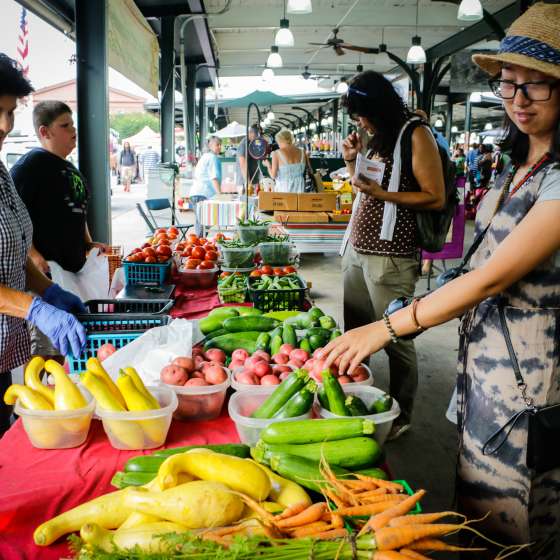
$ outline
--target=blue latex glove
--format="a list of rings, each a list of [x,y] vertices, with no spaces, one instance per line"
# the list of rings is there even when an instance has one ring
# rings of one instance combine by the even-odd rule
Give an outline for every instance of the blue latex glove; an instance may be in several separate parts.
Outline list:
[[[30,322],[36,326],[50,339],[53,344],[64,356],[70,355],[77,357],[81,354],[86,342],[86,332],[83,326],[74,316],[51,305],[39,297],[34,297],[26,318]]]
[[[75,295],[70,292],[64,290],[57,284],[54,283],[45,290],[41,298],[47,303],[64,311],[75,314],[78,313],[87,313],[87,310],[81,300]]]

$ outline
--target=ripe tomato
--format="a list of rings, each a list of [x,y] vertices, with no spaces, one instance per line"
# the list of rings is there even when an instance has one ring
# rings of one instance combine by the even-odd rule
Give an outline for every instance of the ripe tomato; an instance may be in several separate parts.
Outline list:
[[[203,246],[204,245],[209,241],[205,238],[199,238],[199,245]]]
[[[188,242],[193,244],[197,244],[198,246],[198,236],[194,234],[189,234],[187,237]]]
[[[142,253],[144,246],[142,246],[142,249],[138,248],[133,249],[131,252],[131,254]],[[150,245],[147,245],[147,247],[150,247]]]
[[[151,244],[147,242],[143,244],[142,243],[141,249],[143,249],[147,247],[150,247],[151,245]],[[136,249],[134,249],[133,252],[138,252],[138,250]]]
[[[156,228],[155,234],[158,235],[156,234],[166,233],[167,230],[164,228],[158,228],[157,230]]]
[[[225,235],[223,233],[219,233],[215,235],[214,240],[217,241],[225,239]]]
[[[199,259],[195,259],[191,258],[187,260],[186,265],[185,265],[187,269],[196,269],[200,263],[201,262]]]
[[[152,257],[156,257],[156,251],[155,249],[151,247],[146,247],[148,248],[143,249],[142,253],[144,258]]]
[[[228,272],[225,271],[220,274],[220,278],[226,278],[232,274],[229,272]]]
[[[169,246],[171,243],[171,241],[167,238],[163,238],[159,240],[158,245],[160,246],[165,245]]]
[[[262,274],[260,270],[254,270],[250,272],[250,276],[253,277],[260,277]]]
[[[207,242],[209,243],[204,244],[203,248],[207,251],[216,251],[216,249],[217,249],[215,244],[211,243]]]
[[[171,248],[167,245],[161,245],[157,247],[156,252],[158,255],[162,255],[167,256],[165,257],[171,256],[172,252]]]
[[[174,226],[172,226],[168,228],[167,231],[168,235],[170,233],[178,234],[179,232],[178,228]]]
[[[174,240],[177,239],[178,235],[178,234],[173,233],[170,233],[169,232],[168,237],[170,240]]]
[[[181,253],[181,257],[191,257],[192,255],[192,246],[186,249]]]
[[[177,244],[175,250],[179,252],[184,251],[186,246],[183,242]]]
[[[274,268],[273,271],[274,275],[277,276],[283,276],[285,274],[282,268]]]
[[[215,263],[209,260],[203,260],[200,264],[198,268],[201,269],[206,269],[204,270],[212,269],[215,267]]]
[[[206,252],[203,247],[197,246],[193,248],[192,253],[192,257],[196,259],[204,260],[206,253]]]
[[[168,261],[167,260],[170,258],[168,256],[162,255],[158,255],[157,259],[159,263],[163,263]]]
[[[285,274],[289,274],[296,273],[296,268],[292,266],[285,266],[283,270]]]
[[[146,263],[157,263],[157,259],[158,258],[149,256],[150,257],[146,257],[144,261]]]
[[[206,252],[206,260],[212,261],[216,261],[218,258],[218,254],[216,251],[210,250]]]
[[[261,267],[261,270],[262,274],[271,275],[274,273],[273,269],[272,267],[268,265],[265,265]]]

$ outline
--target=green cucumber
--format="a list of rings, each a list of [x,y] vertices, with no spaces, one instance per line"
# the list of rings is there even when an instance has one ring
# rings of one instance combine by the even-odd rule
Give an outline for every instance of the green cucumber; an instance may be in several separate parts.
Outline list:
[[[278,354],[283,343],[282,336],[280,335],[276,335],[272,337],[270,345],[270,350],[271,356]]]
[[[271,340],[276,336],[282,336],[283,328],[282,324],[271,331],[269,333]]]
[[[336,441],[305,444],[267,444],[262,441],[257,442],[257,457],[261,457],[258,462],[268,462],[273,454],[280,453],[285,453],[302,457],[316,461],[320,461],[323,456],[329,465],[334,465],[350,469],[362,467],[375,464],[381,455],[381,446],[372,438],[363,436]]]
[[[201,331],[205,335],[218,330],[222,329],[222,325],[224,320],[222,317],[216,316],[212,317],[211,315],[199,320],[199,327]]]
[[[157,476],[157,472],[125,472],[117,471],[111,480],[111,484],[115,487],[121,489],[130,486],[142,486],[149,483]]]
[[[249,306],[237,306],[232,308],[237,311],[240,317],[241,316],[260,316],[263,314],[262,310]]]
[[[321,374],[331,413],[340,416],[352,416],[345,404],[346,396],[338,380],[332,374],[329,370],[324,370]]]
[[[229,318],[223,321],[223,328],[232,333],[252,331],[267,332],[277,327],[280,323],[276,319],[260,316],[249,315],[249,316]]]
[[[308,413],[311,409],[314,399],[314,397],[317,386],[315,382],[309,381],[305,387],[293,395],[278,411],[273,417],[278,419],[293,418]]]
[[[262,332],[258,338],[256,342],[257,348],[258,350],[262,350],[268,352],[270,346],[270,342],[271,338],[269,333],[265,332]]]
[[[303,370],[297,370],[287,377],[261,405],[258,409],[253,412],[252,417],[264,419],[271,418],[275,415],[290,398],[304,387],[308,380],[308,374]]]
[[[270,465],[272,470],[281,476],[290,480],[306,488],[314,491],[321,492],[321,486],[326,486],[327,482],[322,485],[321,482],[325,480],[320,468],[319,462],[302,457],[285,453],[272,453],[270,459]],[[331,465],[331,470],[338,478],[350,476],[351,472],[335,465]]]
[[[308,340],[312,351],[315,351],[316,349],[324,347],[327,343],[329,340],[325,338],[317,335],[311,335]]]
[[[266,313],[262,316],[268,317],[282,321],[298,316],[301,313],[298,311],[274,311]]]
[[[322,408],[323,408],[330,411],[330,407],[325,389],[323,385],[322,385],[318,387],[318,389],[317,394],[319,402]]]
[[[164,460],[164,458],[151,454],[149,455],[142,455],[131,458],[124,465],[123,470],[126,472],[149,472],[156,473]]]
[[[219,336],[207,341],[204,347],[204,351],[205,351],[211,348],[218,348],[229,354],[239,348],[243,349],[252,354],[257,350],[256,341],[261,333],[259,332],[242,332],[240,333],[232,333]]]
[[[312,349],[309,340],[310,339],[304,338],[300,341],[299,348],[304,350],[310,354],[312,353]]]
[[[368,415],[369,413],[368,409],[362,400],[358,397],[354,395],[349,395],[345,400],[345,404],[351,416],[361,416]]]
[[[322,328],[330,330],[336,328],[336,322],[333,317],[325,315],[319,318],[319,323]]]
[[[211,450],[218,453],[235,456],[242,458],[248,458],[250,455],[250,447],[244,444],[206,444],[204,445],[193,445],[173,448],[169,448],[156,451],[153,455],[159,457],[167,457],[171,455],[182,453],[194,449],[198,449],[202,448]]]
[[[271,424],[261,431],[260,437],[265,443],[276,444],[282,444],[286,443],[299,444],[315,443],[327,441],[333,441],[373,434],[376,428],[372,421],[359,418],[341,418],[339,419],[317,419],[290,421],[276,422]],[[293,378],[292,374],[287,379]]]
[[[383,480],[388,480],[388,476],[386,472],[382,469],[377,467],[370,467],[372,468],[362,469],[353,472],[353,474],[359,474],[364,476],[368,476],[373,478],[377,478]]]
[[[393,402],[393,398],[387,394],[372,403],[369,414],[375,414],[387,412],[392,409]]]
[[[205,342],[212,339],[213,338],[227,334],[229,333],[224,328],[214,331],[213,331],[205,336]]]
[[[282,339],[284,344],[289,344],[295,348],[297,345],[297,338],[294,327],[288,324],[284,324],[283,329]]]
[[[308,312],[309,316],[311,317],[313,321],[319,320],[320,317],[324,315],[324,312],[320,309],[319,308],[314,306]]]
[[[333,330],[332,331],[329,340],[330,341],[331,341],[338,337],[342,335],[342,333],[339,329],[335,329]]]
[[[235,307],[231,307],[225,306],[227,307],[218,307],[211,310],[207,317],[221,318],[223,321],[227,318],[234,317],[239,315],[239,313]]]
[[[324,327],[312,327],[308,329],[307,329],[304,336],[309,337],[314,336],[318,336],[327,340],[330,338],[331,334],[331,330],[323,328]]]

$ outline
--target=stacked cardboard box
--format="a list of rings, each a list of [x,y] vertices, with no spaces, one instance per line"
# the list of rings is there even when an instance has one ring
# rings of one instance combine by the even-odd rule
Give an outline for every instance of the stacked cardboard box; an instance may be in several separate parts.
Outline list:
[[[278,221],[284,223],[327,223],[329,219],[328,213],[337,209],[337,197],[336,193],[303,193],[299,194],[291,193],[267,193],[261,192],[259,195],[259,210],[264,211],[274,211],[274,218]]]

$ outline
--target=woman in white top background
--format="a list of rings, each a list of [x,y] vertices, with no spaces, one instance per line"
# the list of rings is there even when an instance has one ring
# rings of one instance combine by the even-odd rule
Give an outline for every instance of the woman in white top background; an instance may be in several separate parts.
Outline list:
[[[271,177],[275,180],[274,192],[280,192],[303,193],[305,185],[304,174],[306,166],[310,167],[308,156],[304,150],[295,146],[292,132],[287,129],[282,129],[275,135],[275,139],[279,146],[278,150],[273,151],[271,155],[272,163],[265,161]]]

